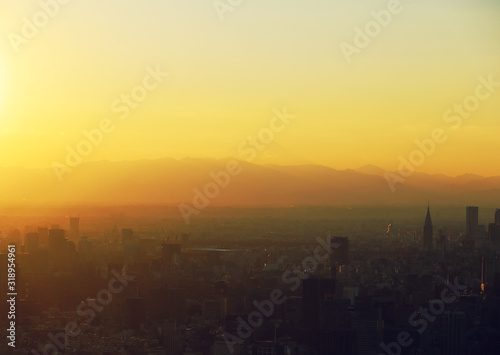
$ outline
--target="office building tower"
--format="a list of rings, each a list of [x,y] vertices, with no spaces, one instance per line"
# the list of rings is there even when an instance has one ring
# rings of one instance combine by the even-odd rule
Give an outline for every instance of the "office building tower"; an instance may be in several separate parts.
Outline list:
[[[76,241],[79,239],[79,218],[77,217],[70,217],[70,224],[69,239]]]
[[[466,355],[466,350],[465,342],[466,340],[466,317],[465,313],[456,311],[452,312],[446,311],[439,318],[439,328],[442,339],[441,354],[446,355]]]
[[[50,229],[49,231],[48,242],[48,248],[49,252],[54,253],[61,254],[65,252],[66,250],[66,231],[62,229]]]
[[[82,237],[79,242],[78,245],[78,250],[80,255],[80,259],[84,261],[91,261],[92,259],[93,246],[91,241],[86,237]]]
[[[488,239],[491,241],[496,241],[500,240],[500,225],[498,225],[494,223],[490,223],[488,227]]]
[[[124,326],[126,329],[139,330],[141,325],[144,321],[144,299],[139,297],[131,297],[125,299],[124,316]]]
[[[500,209],[496,209],[494,218],[494,222],[496,225],[500,226]]]
[[[24,251],[30,253],[32,253],[38,250],[39,246],[39,237],[38,233],[26,233],[25,236],[24,247]]]
[[[309,278],[303,281],[303,295],[302,312],[304,325],[308,327],[319,327],[322,306],[325,301],[330,301],[335,299],[336,284],[336,280],[330,279]]]
[[[331,258],[331,270],[332,278],[336,279],[348,277],[349,273],[347,267],[349,263],[349,239],[346,237],[332,237],[330,240],[330,246],[332,251]]]
[[[433,250],[433,227],[430,213],[430,209],[428,205],[428,207],[424,225],[423,232],[423,245],[424,249],[428,252],[432,252]]]
[[[49,231],[47,227],[38,227],[39,246],[41,248],[48,249],[48,243]]]
[[[182,325],[186,318],[186,308],[187,294],[185,289],[179,289],[169,288],[165,287],[150,290],[148,305],[150,319],[155,322],[162,322],[165,320],[175,320]]]
[[[498,282],[500,275],[500,258],[497,256],[492,256],[488,257],[483,257],[482,260],[481,285],[482,290],[487,294],[494,293],[495,287],[499,287]]]
[[[177,259],[180,256],[182,247],[181,244],[168,244],[164,243],[163,245],[162,243],[162,259],[165,264],[170,265],[174,264],[177,255]]]
[[[467,206],[466,209],[466,237],[469,239],[473,239],[476,232],[476,227],[478,227],[478,207],[472,206]]]
[[[131,229],[122,229],[122,243],[126,244],[125,243],[134,241],[134,237],[133,230]]]

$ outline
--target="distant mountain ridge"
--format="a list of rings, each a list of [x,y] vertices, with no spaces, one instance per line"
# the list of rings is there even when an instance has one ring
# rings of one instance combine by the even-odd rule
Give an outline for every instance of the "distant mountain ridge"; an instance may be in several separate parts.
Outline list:
[[[428,200],[442,204],[462,204],[500,206],[500,176],[486,177],[471,174],[454,177],[437,174],[433,175],[416,172],[391,191],[384,176],[385,170],[369,164],[358,169],[339,170],[319,165],[258,165],[238,160],[242,173],[232,177],[228,186],[220,189],[220,194],[209,201],[211,206],[238,206],[339,205],[360,204],[364,205],[397,204],[407,205],[426,204]],[[201,159],[189,158],[178,160],[166,159],[113,162],[104,161],[83,163],[70,173],[66,174],[64,182],[59,182],[54,172],[50,169],[0,168],[0,194],[1,204],[77,204],[82,203],[113,204],[163,204],[192,203],[195,188],[203,191],[204,186],[213,180],[208,173],[224,170],[231,159]]]

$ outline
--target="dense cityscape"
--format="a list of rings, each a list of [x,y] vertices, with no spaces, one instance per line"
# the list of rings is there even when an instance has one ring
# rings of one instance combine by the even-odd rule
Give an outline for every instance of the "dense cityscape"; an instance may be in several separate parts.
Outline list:
[[[17,354],[134,354],[217,355],[240,354],[437,354],[496,354],[500,345],[500,209],[495,211],[487,225],[479,225],[479,207],[466,206],[462,226],[445,230],[435,228],[431,205],[422,209],[421,225],[413,230],[411,225],[389,223],[384,233],[369,232],[375,225],[358,221],[346,221],[340,235],[333,230],[324,233],[287,230],[282,219],[235,218],[207,219],[203,225],[205,234],[195,229],[190,233],[171,228],[151,229],[143,226],[141,234],[132,229],[114,225],[102,233],[85,232],[85,220],[70,216],[65,225],[27,226],[1,234],[0,265],[7,267],[11,247],[15,247],[16,291],[15,318],[16,334],[14,339],[2,338],[2,348],[7,350],[9,342],[15,341]],[[7,294],[7,269],[0,274],[0,292]],[[223,236],[226,230],[232,230],[243,237]],[[309,222],[325,226],[324,221],[311,218]],[[259,232],[273,231],[264,238],[258,238]],[[6,318],[1,325],[8,329],[10,324]],[[9,303],[4,303],[4,313],[8,315]]]

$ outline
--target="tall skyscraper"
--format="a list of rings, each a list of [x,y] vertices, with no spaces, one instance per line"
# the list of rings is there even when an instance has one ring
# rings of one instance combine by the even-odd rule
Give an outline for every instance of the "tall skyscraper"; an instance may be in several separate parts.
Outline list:
[[[426,251],[431,252],[433,251],[433,227],[431,218],[429,204],[428,207],[424,225],[423,232],[423,246]]]
[[[500,226],[500,209],[496,209],[495,213],[495,217],[494,218],[495,222],[494,223],[499,226]]]
[[[38,227],[39,243],[39,247],[43,248],[48,249],[48,243],[49,233],[49,229],[46,227]]]
[[[124,244],[129,242],[133,242],[134,241],[134,237],[133,230],[131,229],[123,229],[121,230],[122,234],[122,243]]]
[[[489,294],[493,292],[496,283],[500,274],[500,258],[497,256],[491,256],[487,257],[482,257],[482,268],[481,279],[482,289],[485,293]]]
[[[344,266],[347,266],[349,263],[349,239],[346,237],[332,237],[330,240],[330,245],[333,252],[332,253],[330,263],[331,261],[331,266],[332,278],[337,279],[342,276],[348,276],[348,274],[344,272]]]
[[[478,228],[478,207],[474,206],[467,206],[466,209],[466,237],[470,239],[473,239],[475,234],[476,228],[477,226]]]
[[[26,233],[25,236],[24,248],[25,252],[31,253],[37,251],[39,247],[39,237],[38,233],[34,233],[30,232],[32,233]]]
[[[69,239],[74,240],[76,240],[75,241],[79,239],[79,217],[70,217],[70,226]]]
[[[308,278],[303,281],[303,307],[302,312],[304,325],[308,327],[320,327],[320,319],[322,308],[323,301],[333,300],[335,297],[336,285],[336,281],[333,279]]]
[[[466,347],[465,345],[466,339],[467,321],[465,313],[454,311],[455,312],[445,311],[439,318],[438,324],[442,338],[441,350],[441,354],[446,355],[466,355]]]
[[[491,241],[496,241],[500,240],[500,225],[499,225],[495,223],[490,223],[488,227],[488,239]]]
[[[49,231],[48,250],[54,252],[59,252],[64,251],[66,243],[66,231],[62,229],[50,229]]]

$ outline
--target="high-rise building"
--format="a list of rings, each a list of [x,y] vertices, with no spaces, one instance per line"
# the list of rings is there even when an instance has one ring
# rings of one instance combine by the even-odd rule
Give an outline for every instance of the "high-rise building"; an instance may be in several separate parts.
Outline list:
[[[39,247],[39,237],[38,233],[26,233],[25,235],[24,248],[25,252],[31,253],[37,251]]]
[[[70,217],[70,224],[69,239],[73,240],[75,241],[79,239],[79,217]]]
[[[39,245],[39,247],[43,248],[48,249],[48,243],[49,233],[49,229],[46,227],[38,227]]]
[[[332,237],[330,240],[330,246],[332,251],[331,258],[331,270],[332,278],[337,279],[341,278],[348,277],[349,251],[349,239],[346,237]]]
[[[465,342],[466,340],[466,315],[462,312],[453,312],[445,311],[439,318],[439,326],[442,339],[441,354],[446,355],[466,355],[466,350]]]
[[[154,321],[175,320],[181,325],[185,322],[186,314],[186,302],[187,298],[185,289],[180,289],[168,288],[165,286],[157,289],[150,289],[149,300],[148,305],[150,318]]]
[[[119,232],[117,226],[115,225],[112,231],[111,240],[113,242],[118,242],[119,240]]]
[[[323,301],[332,300],[335,298],[336,285],[336,281],[332,279],[308,278],[303,281],[303,301],[302,305],[303,307],[302,312],[304,324],[308,327],[319,327],[320,324],[321,308]]]
[[[495,284],[500,274],[500,258],[497,256],[493,256],[489,257],[482,257],[482,269],[481,278],[482,290],[487,294],[492,293],[496,285]]]
[[[125,328],[134,330],[138,330],[141,324],[144,320],[144,299],[140,297],[131,297],[125,299],[124,316],[124,324]]]
[[[81,260],[87,261],[91,261],[92,257],[92,250],[93,248],[92,241],[88,240],[88,238],[86,237],[82,237],[79,242],[78,245],[78,249],[80,256]]]
[[[476,232],[476,227],[478,227],[478,207],[474,206],[467,206],[466,209],[466,237],[469,239],[473,239]]]
[[[500,225],[498,225],[494,223],[490,223],[488,227],[488,239],[491,241],[496,241],[500,240]]]
[[[65,252],[66,250],[66,231],[62,229],[50,229],[49,231],[48,242],[48,248],[49,252],[54,253],[58,253],[60,254]]]
[[[430,209],[428,205],[428,207],[424,225],[423,232],[423,246],[426,251],[431,252],[433,251],[433,227],[430,213]]]
[[[122,242],[123,244],[134,241],[134,237],[133,230],[131,229],[123,229],[121,230],[122,234]]]
[[[168,244],[164,243],[163,245],[162,243],[162,256],[163,262],[164,262],[169,265],[171,265],[174,263],[175,255],[180,256],[182,247],[181,244]]]
[[[494,222],[496,225],[500,226],[500,209],[496,209],[495,213]]]

